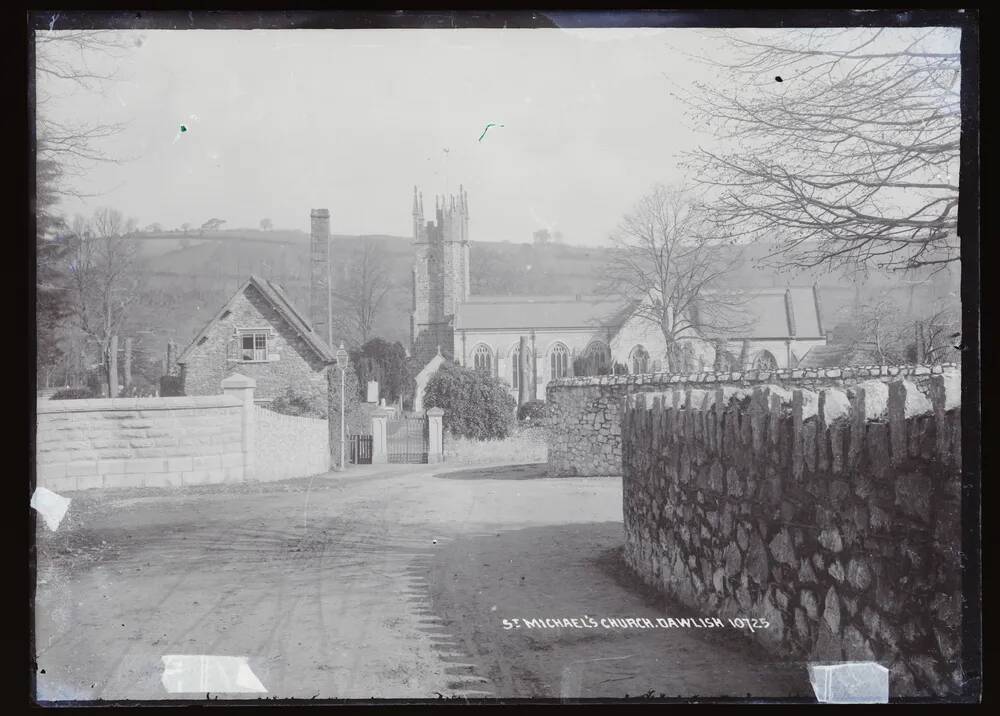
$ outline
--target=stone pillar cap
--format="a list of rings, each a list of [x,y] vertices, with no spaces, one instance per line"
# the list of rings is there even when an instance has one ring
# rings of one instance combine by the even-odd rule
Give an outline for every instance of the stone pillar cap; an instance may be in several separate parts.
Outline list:
[[[237,373],[235,373],[222,380],[221,384],[224,389],[229,388],[255,388],[256,382],[253,378]]]
[[[445,411],[439,407],[432,407],[425,412],[429,416],[443,416]]]

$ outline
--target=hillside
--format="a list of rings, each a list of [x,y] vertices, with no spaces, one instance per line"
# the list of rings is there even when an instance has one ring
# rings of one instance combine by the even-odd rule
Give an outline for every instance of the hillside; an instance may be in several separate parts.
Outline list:
[[[136,316],[136,329],[150,330],[164,344],[169,337],[184,346],[251,272],[282,284],[294,303],[308,310],[308,234],[300,231],[260,231],[235,229],[203,235],[174,233],[137,235],[143,243],[143,295]],[[525,243],[471,242],[471,289],[474,294],[507,295],[589,294],[597,291],[608,253],[606,249],[559,244],[539,245]],[[857,292],[866,295],[888,290],[903,307],[919,314],[932,300],[958,288],[957,280],[945,272],[926,282],[900,281],[900,277],[876,274],[860,287],[842,277],[821,271],[792,274],[760,269],[754,261],[767,254],[767,246],[748,247],[746,263],[730,279],[729,284],[746,288],[817,284],[820,288],[823,325],[832,328],[844,308],[854,300]],[[393,285],[377,321],[377,334],[389,340],[407,342],[411,299],[412,244],[410,238],[385,235],[333,236],[334,277],[337,281],[337,258],[355,253],[368,241],[382,247]]]

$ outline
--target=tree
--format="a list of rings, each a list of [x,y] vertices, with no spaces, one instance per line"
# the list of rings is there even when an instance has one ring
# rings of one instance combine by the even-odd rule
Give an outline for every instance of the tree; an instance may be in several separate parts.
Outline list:
[[[72,278],[73,308],[76,324],[98,350],[105,367],[105,376],[110,395],[117,394],[118,376],[112,374],[112,359],[110,353],[114,338],[120,334],[126,325],[133,304],[138,295],[137,258],[137,242],[125,236],[135,230],[135,220],[126,220],[119,211],[109,208],[100,208],[89,221],[77,216],[73,223],[73,244],[68,271]]]
[[[533,243],[537,245],[546,245],[551,242],[552,236],[548,229],[543,228],[534,232],[533,235]]]
[[[67,280],[62,270],[69,248],[69,243],[66,239],[65,221],[55,210],[58,199],[56,184],[59,170],[58,164],[50,158],[38,160],[36,164],[37,187],[36,195],[36,363],[39,377],[45,376],[44,383],[48,385],[51,374],[64,355],[60,343],[60,331],[63,321],[71,314],[70,293],[67,287]]]
[[[185,222],[180,227],[182,231],[186,234],[188,233],[192,226],[189,222]]]
[[[715,195],[709,219],[713,227],[739,239],[780,238],[781,243],[768,258],[778,266],[877,267],[891,269],[938,267],[959,260],[959,241],[956,234],[960,129],[958,33],[948,28],[853,28],[841,29],[782,30],[772,35],[723,32],[729,59],[718,52],[700,60],[722,71],[725,85],[697,81],[677,94],[692,110],[693,120],[723,141],[722,149],[700,148],[687,156],[690,164]]]
[[[348,256],[344,262],[342,280],[336,283],[332,292],[336,302],[334,320],[340,330],[356,345],[366,344],[370,338],[381,307],[393,284],[387,265],[388,257],[382,247],[371,241],[365,241],[359,251]]]
[[[148,233],[162,233],[162,224],[155,222],[150,224],[145,227],[144,231]]]
[[[682,345],[685,341],[723,332],[729,333],[744,327],[748,322],[739,312],[739,307],[745,300],[737,293],[714,290],[739,262],[739,252],[708,237],[704,231],[702,210],[687,190],[657,185],[639,201],[631,212],[625,216],[612,240],[614,247],[605,278],[606,290],[616,293],[632,304],[634,316],[658,327],[665,340],[666,371],[677,372],[690,370]]]
[[[115,78],[113,71],[104,72],[99,69],[101,58],[114,57],[130,45],[124,35],[107,31],[76,30],[55,32],[35,31],[34,36],[35,64],[35,124],[36,308],[36,364],[39,376],[45,375],[46,384],[63,356],[61,334],[64,321],[71,313],[69,279],[63,272],[70,249],[65,221],[57,207],[65,196],[84,196],[82,192],[72,180],[83,175],[93,163],[115,161],[102,148],[101,141],[117,134],[123,127],[113,123],[86,123],[60,118],[56,105],[69,89],[94,89]]]
[[[260,229],[263,231],[269,231],[273,229],[273,223],[269,218],[265,218],[260,220]]]
[[[515,422],[516,401],[508,394],[506,383],[489,373],[466,368],[445,362],[429,379],[424,391],[424,403],[427,408],[438,407],[444,410],[443,427],[454,435],[480,440],[501,439],[508,436]]]
[[[358,349],[350,351],[350,363],[357,371],[360,394],[364,400],[367,390],[367,382],[371,380],[378,381],[380,393],[389,402],[394,402],[407,392],[407,384],[408,372],[406,350],[400,342],[390,343],[377,337],[368,341]]]
[[[209,231],[214,231],[219,229],[227,221],[220,219],[216,218],[212,218],[202,224],[200,228],[202,232]]]

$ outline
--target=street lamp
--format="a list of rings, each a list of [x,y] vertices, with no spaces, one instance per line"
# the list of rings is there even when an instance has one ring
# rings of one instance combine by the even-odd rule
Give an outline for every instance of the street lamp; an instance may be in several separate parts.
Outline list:
[[[341,453],[340,460],[340,468],[343,472],[345,464],[345,373],[349,357],[342,342],[336,354],[336,361],[341,373],[341,392],[340,399],[341,405],[340,428],[340,449]]]

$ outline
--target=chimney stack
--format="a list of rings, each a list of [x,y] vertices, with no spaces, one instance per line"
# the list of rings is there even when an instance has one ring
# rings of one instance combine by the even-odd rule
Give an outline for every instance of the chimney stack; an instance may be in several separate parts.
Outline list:
[[[312,328],[327,344],[331,346],[332,330],[331,321],[332,317],[331,306],[332,298],[330,280],[329,260],[330,256],[330,211],[324,208],[311,210],[310,265],[310,309],[309,316]]]

